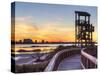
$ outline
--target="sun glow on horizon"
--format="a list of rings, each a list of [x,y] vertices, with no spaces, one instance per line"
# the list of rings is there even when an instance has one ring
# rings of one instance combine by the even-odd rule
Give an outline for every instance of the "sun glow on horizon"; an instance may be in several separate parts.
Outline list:
[[[65,25],[62,23],[51,22],[47,22],[42,24],[42,28],[40,27],[38,26],[40,25],[35,25],[32,23],[30,23],[26,21],[21,20],[23,21],[16,20],[15,27],[15,36],[12,34],[12,39],[14,39],[13,37],[15,37],[15,42],[16,41],[25,39],[29,39],[27,38],[34,40],[32,41],[36,40],[40,41],[43,40],[55,42],[60,41],[65,42],[69,41],[67,42],[71,41],[74,41],[74,28],[72,27],[67,28],[67,25]]]
[[[61,22],[53,22],[49,21],[51,22],[46,22],[42,24],[41,25],[40,27],[37,23],[33,23],[29,22],[30,18],[28,17],[29,18],[25,17],[27,18],[23,17],[25,18],[16,18],[15,29],[15,34],[12,34],[12,40],[19,41],[19,40],[28,39],[32,39],[33,41],[36,40],[40,41],[43,40],[50,42],[60,42],[58,41],[67,42],[74,42],[75,40],[75,36],[74,25],[72,26],[67,27],[67,23],[66,25]],[[97,41],[96,38],[97,40],[96,36],[97,38],[96,34],[97,35],[95,31],[93,34],[93,40],[96,41]]]
[[[40,41],[43,40],[53,42],[60,42],[58,41],[67,42],[74,42],[75,40],[75,26],[74,22],[75,18],[75,13],[74,15],[75,10],[84,11],[89,12],[91,15],[91,22],[92,24],[92,21],[96,31],[97,27],[97,23],[96,22],[97,18],[96,16],[97,8],[93,7],[92,6],[92,10],[91,7],[77,6],[73,6],[57,5],[52,5],[40,4],[20,3],[18,2],[16,5],[16,7],[15,12],[12,13],[15,13],[15,34],[13,31],[11,36],[12,38],[12,40],[19,41],[19,40],[28,39],[32,39],[33,41],[36,40]],[[97,31],[93,32],[93,40],[96,41],[97,41],[97,32],[95,32]]]

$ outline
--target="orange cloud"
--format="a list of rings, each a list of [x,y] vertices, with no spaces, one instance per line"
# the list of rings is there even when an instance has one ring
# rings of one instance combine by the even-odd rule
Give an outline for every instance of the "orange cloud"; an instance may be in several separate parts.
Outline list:
[[[40,25],[43,27],[37,27],[40,26],[33,23],[29,20],[31,20],[31,17],[27,17],[25,18],[18,18],[16,19],[15,28],[15,40],[26,39],[24,38],[29,38],[33,40],[37,40],[42,41],[40,40],[53,41],[69,41],[67,42],[72,41],[74,41],[75,35],[74,37],[75,33],[74,31],[74,27],[75,26],[71,27],[68,25],[69,26],[68,28],[66,23],[66,25],[60,22],[45,22]],[[96,33],[94,33],[94,40],[96,40]],[[14,35],[12,35],[12,38],[14,38]]]

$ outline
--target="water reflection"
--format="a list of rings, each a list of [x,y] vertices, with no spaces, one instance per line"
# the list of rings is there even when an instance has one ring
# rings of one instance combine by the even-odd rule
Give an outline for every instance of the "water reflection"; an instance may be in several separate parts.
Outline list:
[[[12,46],[12,54],[30,54],[38,52],[39,53],[48,53],[53,51],[60,45],[66,46],[71,45],[73,44],[16,44],[14,48]]]

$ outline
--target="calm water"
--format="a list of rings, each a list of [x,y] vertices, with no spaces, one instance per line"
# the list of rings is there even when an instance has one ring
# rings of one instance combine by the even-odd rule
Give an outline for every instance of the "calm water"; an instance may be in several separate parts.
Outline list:
[[[34,51],[38,49],[40,49],[40,53],[48,53],[54,51],[54,49],[56,49],[59,45],[68,46],[73,44],[16,44],[15,47],[15,49],[11,48],[16,51],[15,52],[14,54],[22,54],[26,53],[24,54],[31,53],[35,53],[33,52],[17,52],[20,50],[24,50],[29,51],[33,50]],[[12,51],[12,53],[13,53],[13,52]]]
[[[13,58],[16,62],[16,64],[30,64],[34,62],[35,64],[35,59],[36,61],[37,57],[41,57],[41,59],[45,59],[46,57],[47,56],[48,56],[50,52],[54,51],[54,49],[56,49],[59,45],[68,46],[69,46],[73,44],[16,44],[14,49],[13,48],[11,48],[16,51],[11,53],[14,54],[16,54],[15,57],[12,57],[12,60]],[[22,50],[31,51],[31,50],[34,52],[19,52],[17,51]],[[36,50],[39,49],[41,50],[38,52],[34,51]]]

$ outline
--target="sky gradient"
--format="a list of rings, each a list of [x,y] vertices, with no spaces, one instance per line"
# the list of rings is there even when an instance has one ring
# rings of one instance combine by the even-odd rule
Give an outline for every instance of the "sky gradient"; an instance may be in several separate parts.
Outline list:
[[[16,2],[15,11],[15,40],[21,40],[29,38],[33,40],[33,41],[35,40],[42,41],[40,40],[55,41],[64,41],[69,42],[74,41],[75,37],[75,22],[74,24],[75,20],[75,10],[79,11],[83,11],[87,12],[91,14],[91,22],[95,28],[95,32],[93,33],[93,37],[94,41],[97,41],[97,9],[96,7],[84,6],[65,5],[51,4],[32,3]],[[12,33],[12,37],[14,36]]]

